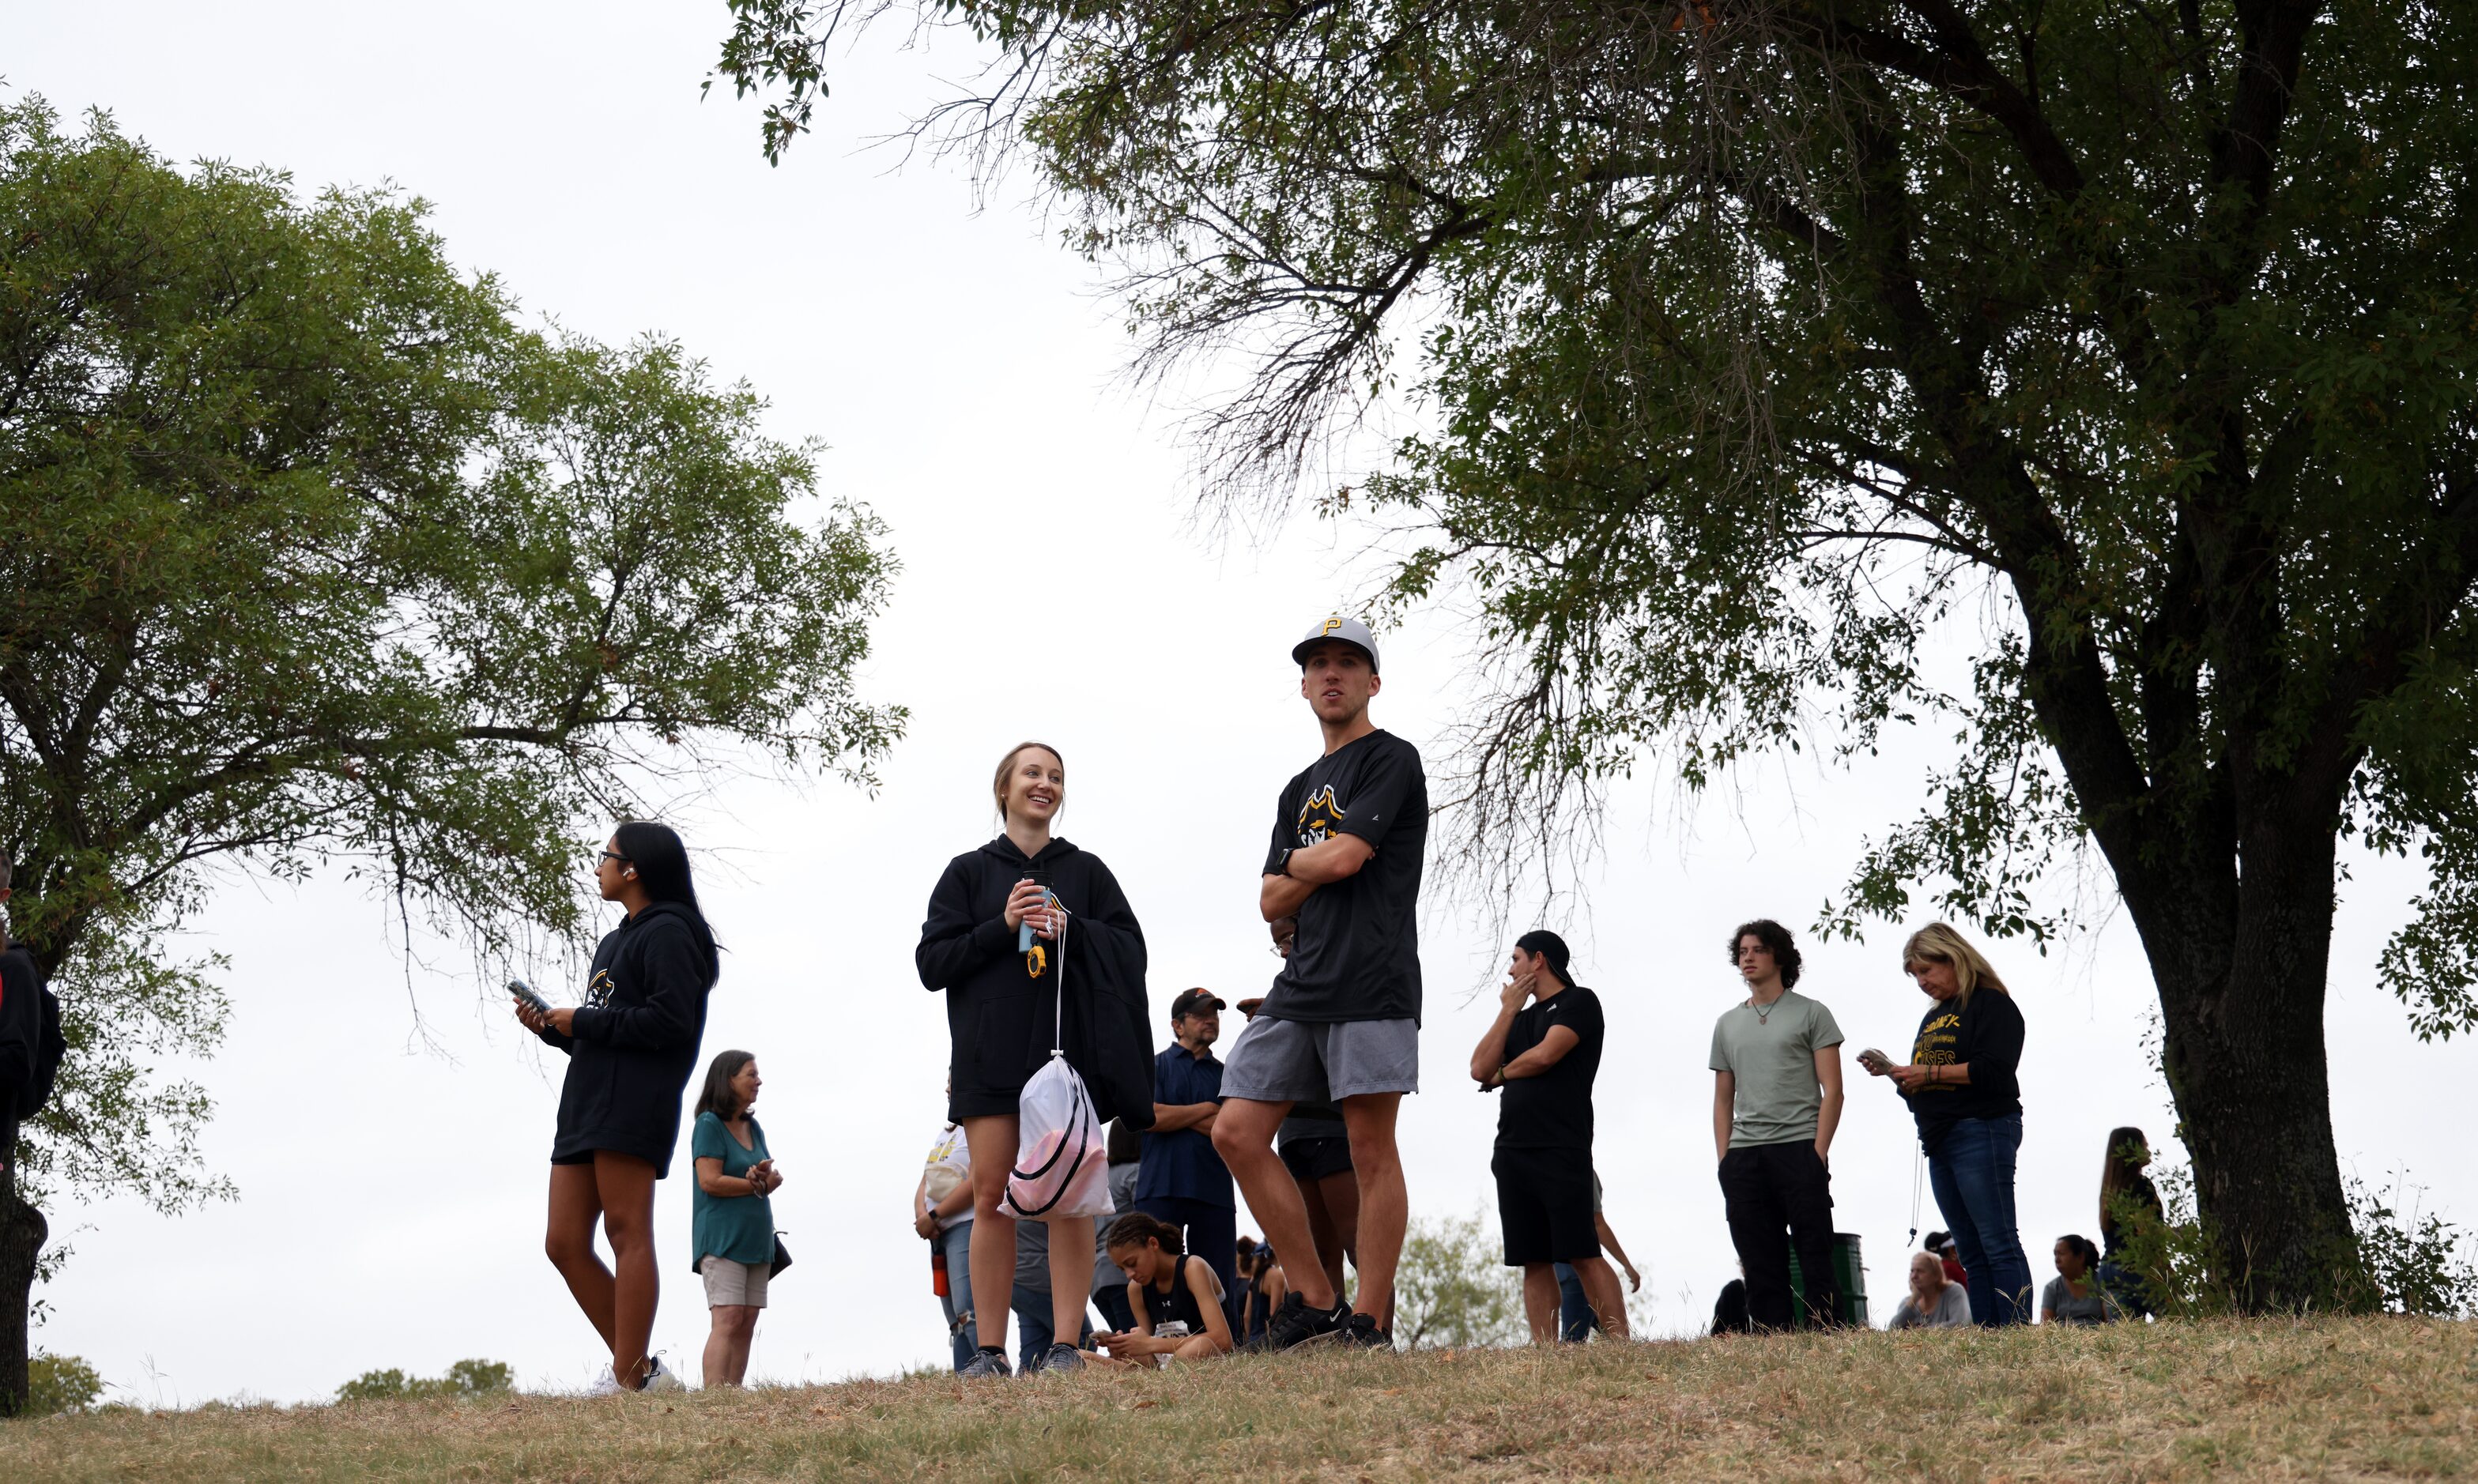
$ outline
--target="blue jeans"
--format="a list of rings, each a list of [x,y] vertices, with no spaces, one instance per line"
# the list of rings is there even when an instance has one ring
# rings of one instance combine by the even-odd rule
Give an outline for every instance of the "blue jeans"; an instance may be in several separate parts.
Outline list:
[[[1587,1341],[1591,1332],[1599,1326],[1599,1320],[1587,1297],[1579,1274],[1570,1264],[1561,1262],[1554,1265],[1560,1290],[1560,1306],[1558,1337],[1561,1342],[1580,1344]]]
[[[970,1245],[974,1222],[968,1218],[938,1237],[939,1247],[946,1253],[949,1294],[941,1299],[950,1334],[953,1370],[959,1374],[977,1352],[977,1340],[973,1321],[973,1300],[970,1267]]]
[[[1985,1328],[2031,1321],[2036,1302],[2031,1270],[2017,1232],[2014,1192],[2016,1157],[2023,1131],[2020,1114],[1992,1119],[1960,1119],[1946,1130],[1935,1151],[1928,1156],[1929,1173],[1936,1203],[1958,1247],[1974,1320]]]

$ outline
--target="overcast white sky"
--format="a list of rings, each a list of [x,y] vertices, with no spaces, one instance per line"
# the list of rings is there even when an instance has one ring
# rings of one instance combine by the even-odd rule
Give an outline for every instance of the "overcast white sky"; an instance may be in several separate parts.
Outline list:
[[[788,1183],[776,1205],[800,1264],[776,1285],[754,1371],[780,1380],[891,1372],[942,1355],[944,1328],[904,1208],[943,1107],[944,1014],[911,968],[922,905],[945,859],[988,838],[987,771],[1020,737],[1054,739],[1071,763],[1065,834],[1113,864],[1149,931],[1157,1006],[1188,984],[1260,994],[1274,965],[1254,913],[1255,873],[1275,792],[1318,748],[1284,651],[1304,625],[1366,589],[1352,535],[1295,519],[1259,543],[1215,548],[1193,533],[1176,428],[1131,398],[1117,376],[1129,343],[1091,275],[1014,195],[976,215],[961,172],[860,149],[973,65],[963,48],[903,52],[890,29],[837,64],[818,133],[774,170],[758,156],[754,107],[697,92],[726,21],[721,5],[438,3],[417,8],[299,3],[11,7],[0,23],[0,77],[69,113],[99,105],[167,155],[283,165],[303,188],[394,181],[425,196],[457,262],[500,274],[531,311],[613,341],[658,329],[770,395],[777,433],[827,439],[826,481],[879,510],[904,565],[865,687],[914,711],[880,793],[734,783],[687,818],[710,913],[732,948],[705,1044],[756,1050],[769,1083],[761,1111]],[[510,1361],[526,1386],[581,1386],[606,1358],[540,1250],[545,1162],[559,1072],[451,952],[408,983],[377,903],[331,881],[300,890],[235,883],[196,925],[195,945],[230,955],[231,1040],[201,1074],[221,1104],[204,1147],[240,1197],[171,1220],[121,1198],[54,1214],[74,1249],[38,1346],[91,1359],[125,1398],[170,1405],[236,1396],[310,1400],[375,1366],[434,1372],[468,1355]],[[1753,914],[1808,925],[1870,832],[1913,812],[1932,749],[1909,744],[1850,775],[1794,763],[1751,772],[1737,800],[1682,819],[1651,781],[1621,796],[1584,918],[1562,921],[1609,1017],[1597,1147],[1613,1224],[1644,1270],[1659,1328],[1697,1326],[1732,1264],[1708,1150],[1710,1021],[1740,994],[1723,953],[1730,926]],[[2053,1236],[2091,1229],[2105,1131],[2133,1121],[2163,1143],[2173,1120],[2137,1044],[2151,990],[2133,934],[2120,922],[2069,955],[1994,947],[2031,1022],[2019,1208],[2038,1276]],[[2417,877],[2395,863],[2360,863],[2343,908],[2328,1022],[2341,1156],[2371,1181],[2405,1164],[2447,1215],[2478,1219],[2478,1184],[2464,1140],[2468,1046],[2419,1046],[2371,965]],[[1490,1009],[1469,992],[1501,949],[1436,901],[1426,915],[1425,1085],[1402,1120],[1415,1212],[1460,1214],[1484,1198],[1494,1110],[1460,1070]],[[1856,1085],[1834,1156],[1839,1227],[1863,1235],[1879,1322],[1898,1295],[1916,1169],[1909,1120],[1881,1085]],[[1808,983],[1859,1045],[1905,1046],[1919,1011],[1888,926],[1859,946],[1810,947]],[[1469,690],[1465,635],[1432,613],[1390,641],[1379,722],[1428,747]],[[655,1343],[692,1372],[707,1323],[687,1253],[689,1181],[675,1176],[658,1198],[665,1296]],[[996,657],[1032,630],[1051,643],[1052,673],[1023,681]]]

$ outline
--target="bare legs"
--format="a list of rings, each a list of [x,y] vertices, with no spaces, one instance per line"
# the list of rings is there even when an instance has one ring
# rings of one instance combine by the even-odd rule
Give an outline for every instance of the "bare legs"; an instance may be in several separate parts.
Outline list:
[[[1273,1246],[1287,1286],[1310,1308],[1331,1310],[1337,1301],[1337,1290],[1319,1261],[1300,1188],[1273,1147],[1275,1133],[1293,1104],[1286,1102],[1265,1102],[1234,1097],[1226,1100],[1215,1119],[1213,1143]]]
[[[652,1164],[634,1156],[597,1149],[591,1164],[552,1166],[545,1253],[566,1281],[584,1315],[612,1351],[614,1375],[625,1389],[640,1385],[648,1371],[646,1351],[660,1292],[652,1240],[652,1211],[655,1178]],[[594,1248],[594,1227],[598,1217],[613,1251],[617,1272],[605,1268]]]
[[[1300,1186],[1317,1256],[1336,1293],[1344,1287],[1344,1264],[1346,1257],[1356,1263],[1358,1192],[1355,1171],[1331,1174]]]
[[[1357,1249],[1354,1256],[1359,1281],[1354,1299],[1354,1311],[1374,1317],[1381,1327],[1389,1324],[1393,1309],[1393,1283],[1407,1225],[1407,1194],[1395,1137],[1396,1122],[1402,1093],[1351,1095],[1339,1101],[1350,1140],[1358,1190]]]
[[[702,1379],[705,1387],[744,1385],[760,1309],[750,1305],[715,1305],[710,1307],[712,1328],[703,1352]]]
[[[969,1243],[977,1342],[981,1346],[1003,1348],[1010,1306],[1006,1297],[1013,1293],[1017,1240],[1015,1220],[1000,1213],[999,1207],[1018,1149],[1018,1119],[1013,1116],[993,1116],[962,1119],[971,1154],[971,1170],[974,1194],[974,1220]]]
[[[1019,1119],[1011,1114],[962,1119],[971,1153],[975,1215],[970,1240],[970,1263],[977,1342],[981,1346],[1004,1347],[1016,1262],[1017,1221],[999,1210],[1018,1150]],[[1075,1346],[1082,1333],[1095,1262],[1095,1234],[1092,1218],[1060,1218],[1049,1221],[1049,1266],[1051,1282],[1053,1333],[1059,1341]]]
[[[1523,1269],[1523,1302],[1532,1345],[1552,1347],[1558,1342],[1560,1311],[1562,1296],[1553,1263],[1526,1264]]]
[[[1603,1256],[1594,1256],[1574,1261],[1571,1265],[1581,1282],[1586,1298],[1597,1316],[1602,1332],[1609,1338],[1623,1340],[1631,1337],[1622,1286],[1615,1270]]]

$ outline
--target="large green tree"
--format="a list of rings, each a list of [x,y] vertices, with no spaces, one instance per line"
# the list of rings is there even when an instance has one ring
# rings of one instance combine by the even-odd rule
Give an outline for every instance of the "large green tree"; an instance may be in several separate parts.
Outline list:
[[[414,202],[384,191],[300,198],[278,172],[210,164],[178,169],[95,115],[74,135],[36,101],[0,113],[0,841],[15,869],[11,924],[61,991],[71,1048],[55,1103],[23,1131],[19,1190],[0,1189],[0,1414],[24,1397],[26,1299],[46,1228],[38,1205],[63,1189],[130,1188],[172,1207],[220,1189],[195,1157],[205,1092],[150,1077],[159,1052],[212,1046],[224,1010],[209,966],[166,956],[164,934],[200,905],[217,870],[295,877],[335,860],[492,958],[581,927],[582,842],[649,788],[761,752],[786,767],[865,770],[898,732],[901,713],[856,700],[850,681],[892,566],[867,511],[819,494],[814,449],[768,440],[756,397],[657,340],[619,349],[525,332],[498,286],[456,271]]]
[[[1502,867],[1614,775],[1656,756],[1697,786],[1749,754],[1806,744],[1846,756],[1914,721],[1956,739],[1918,819],[1887,822],[1827,924],[1913,916],[1922,897],[2001,935],[2052,932],[2040,885],[2061,852],[2096,848],[2148,953],[2163,1016],[2166,1073],[2232,1278],[2258,1309],[2363,1295],[2331,1131],[2323,1019],[2341,843],[2423,854],[2432,876],[2382,964],[2422,1036],[2470,1029],[2478,908],[2478,635],[2469,599],[2478,572],[2478,11],[2426,0],[1665,0],[1639,5],[1470,0],[951,0],[919,9],[988,38],[1000,55],[985,98],[952,100],[925,124],[954,141],[1029,149],[1081,249],[1122,268],[1149,358],[1235,345],[1255,374],[1209,413],[1215,478],[1289,486],[1337,417],[1400,379],[1434,415],[1382,476],[1334,495],[1413,528],[1397,600],[1461,591],[1481,612],[1492,681],[1462,753],[1463,833]],[[771,97],[768,147],[791,141],[822,89],[822,40],[846,8],[737,0],[723,72]]]

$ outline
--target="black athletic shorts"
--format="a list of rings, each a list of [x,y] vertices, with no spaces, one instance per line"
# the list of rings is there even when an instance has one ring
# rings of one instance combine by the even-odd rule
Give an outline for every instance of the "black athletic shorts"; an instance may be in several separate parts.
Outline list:
[[[1319,1136],[1295,1139],[1280,1149],[1280,1157],[1299,1184],[1309,1185],[1330,1175],[1350,1173],[1353,1169],[1348,1138],[1344,1136]]]
[[[1500,1148],[1492,1160],[1504,1242],[1504,1264],[1511,1266],[1571,1262],[1602,1255],[1594,1217],[1592,1160],[1587,1150],[1561,1148]]]

